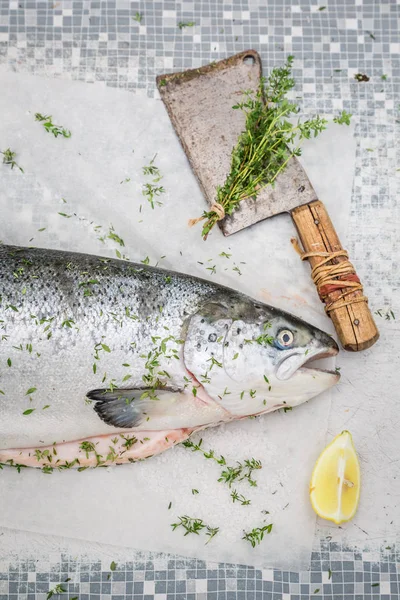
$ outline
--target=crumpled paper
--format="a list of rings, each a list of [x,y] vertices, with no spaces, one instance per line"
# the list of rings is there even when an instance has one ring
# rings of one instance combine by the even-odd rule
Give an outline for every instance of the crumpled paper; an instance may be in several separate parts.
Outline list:
[[[0,150],[11,147],[24,172],[0,165],[0,239],[5,243],[63,249],[110,256],[119,255],[214,280],[289,311],[332,333],[333,329],[311,281],[309,265],[301,262],[289,243],[295,229],[288,215],[279,215],[225,239],[216,227],[205,244],[200,237],[201,226],[189,229],[188,219],[200,215],[206,205],[162,103],[98,85],[44,79],[1,72],[1,94]],[[287,413],[275,413],[262,418],[234,423],[201,433],[204,447],[224,456],[229,464],[252,457],[262,460],[263,468],[255,474],[259,486],[251,489],[244,481],[236,486],[239,493],[252,500],[248,507],[232,502],[228,486],[218,482],[219,466],[180,446],[144,463],[82,472],[54,472],[51,476],[35,470],[3,470],[0,475],[0,526],[132,547],[137,549],[172,552],[206,559],[289,569],[306,569],[309,564],[316,521],[308,499],[308,482],[313,465],[325,440],[331,396],[329,392]],[[302,161],[321,199],[325,202],[340,236],[345,233],[354,168],[355,145],[352,128],[333,125],[321,137],[305,144]],[[171,531],[181,514],[199,518],[221,531],[207,546],[205,536],[183,536],[182,530]],[[152,209],[141,191],[148,180],[141,170],[153,159],[164,177],[158,184],[167,190],[157,198],[163,204]],[[243,532],[273,522],[273,530],[255,550],[242,538]],[[52,116],[53,122],[72,131],[72,138],[53,137],[34,116],[36,112]],[[108,237],[111,230],[124,240],[124,246]]]

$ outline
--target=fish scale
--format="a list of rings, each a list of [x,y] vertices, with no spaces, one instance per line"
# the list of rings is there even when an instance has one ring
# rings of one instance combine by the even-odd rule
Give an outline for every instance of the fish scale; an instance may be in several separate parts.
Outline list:
[[[162,431],[176,431],[174,444],[195,430],[246,416],[268,412],[288,403],[296,405],[323,391],[338,381],[338,374],[304,367],[305,358],[336,353],[338,348],[331,337],[299,319],[223,286],[186,275],[124,261],[44,249],[0,246],[0,450],[0,460],[21,448],[27,462],[30,450],[68,443],[68,451],[78,449],[82,440],[101,439],[128,432],[142,433],[140,459],[147,443],[164,451],[169,443],[159,444]],[[290,377],[279,379],[280,367],[290,357]],[[272,342],[268,344],[259,343],[267,323]],[[283,340],[291,336],[294,342],[287,348]]]

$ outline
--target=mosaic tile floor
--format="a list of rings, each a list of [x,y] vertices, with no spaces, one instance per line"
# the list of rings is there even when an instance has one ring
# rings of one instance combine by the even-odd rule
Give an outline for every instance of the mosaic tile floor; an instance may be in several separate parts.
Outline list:
[[[370,251],[383,223],[373,217],[381,209],[390,209],[384,223],[388,240],[396,239],[396,216],[400,216],[396,199],[398,183],[391,175],[400,163],[397,146],[400,81],[399,3],[394,0],[280,0],[184,1],[166,0],[153,2],[76,0],[72,1],[0,0],[0,62],[14,70],[87,81],[101,80],[142,95],[154,96],[156,74],[201,65],[251,47],[259,50],[266,72],[291,52],[297,58],[295,74],[303,112],[332,112],[344,109],[353,114],[357,124],[357,163],[350,222],[349,248],[355,260],[363,258],[362,276],[369,289],[371,299],[378,298],[386,306],[392,306],[399,279],[399,262],[383,247],[376,257]],[[215,565],[196,560],[137,554],[124,564],[110,565],[86,558],[76,559],[65,555],[44,563],[33,560],[13,560],[0,563],[0,600],[43,600],[52,596],[83,600],[124,600],[128,598],[168,600],[227,600],[264,599],[268,600],[345,599],[398,600],[400,580],[400,553],[392,544],[377,553],[361,552],[325,540],[317,543],[309,572],[300,574],[277,571],[262,571],[235,565]],[[381,285],[375,285],[378,259],[387,277]],[[357,82],[356,73],[368,76],[369,82]]]

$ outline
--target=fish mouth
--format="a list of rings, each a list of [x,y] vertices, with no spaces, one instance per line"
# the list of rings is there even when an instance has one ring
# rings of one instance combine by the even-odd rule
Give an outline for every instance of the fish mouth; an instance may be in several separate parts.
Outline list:
[[[313,350],[303,353],[296,351],[286,356],[281,362],[278,367],[276,375],[279,380],[286,380],[293,376],[297,372],[315,376],[315,375],[323,373],[331,376],[335,376],[339,381],[340,374],[335,370],[314,366],[313,362],[326,358],[331,358],[337,355],[339,351],[337,344],[332,339],[332,345],[328,347]]]

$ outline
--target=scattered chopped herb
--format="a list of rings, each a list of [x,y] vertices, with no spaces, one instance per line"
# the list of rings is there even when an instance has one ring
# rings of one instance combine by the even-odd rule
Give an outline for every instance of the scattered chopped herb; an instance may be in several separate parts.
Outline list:
[[[29,415],[33,413],[36,409],[34,408],[30,409],[28,409],[23,412],[22,414],[25,415]]]
[[[168,506],[168,510],[170,510],[172,506],[172,502],[170,502]]]
[[[368,31],[366,33],[368,34],[371,39],[376,40],[376,38],[374,34],[372,32]]]
[[[318,9],[318,11],[324,11],[326,8],[326,6],[320,6]]]
[[[110,569],[111,571],[115,571],[117,566],[117,565],[113,560],[110,565]]]
[[[249,91],[245,92],[245,99],[233,106],[234,109],[243,110],[246,116],[245,130],[240,136],[231,158],[231,170],[224,184],[217,188],[217,202],[224,208],[225,214],[232,214],[242,199],[250,197],[255,198],[266,185],[274,183],[279,173],[283,171],[292,156],[298,156],[301,152],[300,147],[294,144],[301,144],[302,140],[315,137],[326,128],[327,121],[319,116],[302,122],[299,120],[294,126],[288,119],[289,115],[299,112],[298,106],[286,98],[286,94],[294,87],[295,82],[291,75],[293,57],[289,56],[284,66],[272,70],[268,79],[262,78],[257,92]],[[215,211],[205,211],[201,218],[206,220],[202,230],[202,236],[206,239],[209,233],[220,218]]]
[[[62,322],[61,327],[73,328],[72,327],[73,324],[74,326],[75,322],[71,319],[67,319]]]
[[[371,584],[371,587],[377,587],[381,584],[378,582]]]
[[[34,393],[37,389],[36,387],[31,387],[33,388],[29,388],[26,393],[25,395],[29,395]]]
[[[43,115],[39,113],[35,113],[35,120],[43,123],[43,125],[46,131],[53,133],[54,136],[57,137],[61,135],[65,138],[71,138],[71,132],[61,126],[54,125],[52,122],[52,115]]]
[[[131,18],[135,21],[139,23],[141,23],[143,16],[139,12],[135,12],[137,13]]]
[[[150,263],[150,259],[147,255],[145,258],[146,259],[141,260],[140,262],[147,265]]]
[[[316,594],[321,590],[318,588],[316,589],[315,589],[313,593]]]
[[[359,82],[368,82],[370,79],[366,74],[358,73],[354,75],[354,79]]]
[[[269,345],[273,345],[274,341],[274,337],[270,335],[264,334],[261,335],[254,339],[258,344],[266,346]]]
[[[250,500],[245,498],[242,494],[237,494],[239,493],[235,490],[234,489],[231,493],[231,496],[233,503],[238,502],[242,505],[250,505],[251,503],[251,501]]]
[[[11,367],[12,366],[12,362],[10,358],[9,359],[8,357],[7,362],[8,367]]]
[[[61,585],[63,584],[57,584],[55,587],[50,590],[49,591],[47,594],[47,600],[48,600],[54,596],[54,595],[58,595],[62,594],[67,593],[67,590]]]
[[[210,539],[205,543],[208,544],[215,535],[219,532],[219,528],[213,528],[208,525],[204,523],[202,519],[194,518],[186,516],[181,516],[183,517],[178,517],[179,521],[178,523],[171,524],[173,531],[182,526],[185,531],[184,536],[186,536],[192,533],[198,535],[200,531],[206,529],[206,535]]]
[[[155,198],[160,196],[160,195],[165,193],[164,187],[160,186],[156,186],[151,183],[144,183],[143,186],[142,193],[146,198],[150,204],[152,209],[154,209],[156,204],[161,207],[162,202],[158,200],[155,200]]]
[[[395,320],[395,315],[392,309],[387,309],[385,313],[384,310],[385,309],[377,309],[379,310],[375,311],[375,314],[382,318],[384,318],[389,321],[392,319]]]
[[[196,495],[200,493],[199,492],[197,489],[192,489],[192,495]]]
[[[242,463],[237,460],[237,465],[238,466],[234,467],[227,465],[225,470],[222,471],[220,477],[217,481],[227,483],[230,488],[234,481],[239,481],[246,480],[251,486],[256,487],[257,483],[252,477],[253,471],[263,468],[261,462],[253,458],[252,459],[246,460]]]
[[[264,533],[270,534],[272,530],[273,525],[272,523],[262,527],[253,528],[250,532],[244,532],[244,536],[242,538],[250,543],[253,548],[261,543],[264,537]]]
[[[163,177],[158,167],[154,163],[157,154],[150,161],[149,165],[143,167],[142,170],[144,175],[149,176],[153,178],[151,183],[147,182],[148,183],[143,184],[142,193],[146,198],[150,204],[153,210],[156,204],[161,207],[162,202],[154,199],[165,193],[165,189],[161,186],[156,185]]]
[[[224,257],[226,257],[228,259],[233,255],[223,252],[222,251],[219,255],[219,256]]]
[[[89,453],[91,452],[95,452],[95,444],[91,442],[87,441],[83,441],[80,445],[79,448],[85,452],[86,456],[86,458],[89,458]]]
[[[193,27],[197,24],[195,22],[191,21],[187,22],[178,22],[178,28],[181,30],[188,27]]]
[[[387,76],[386,74],[382,74],[381,76],[381,80],[385,81],[387,80]]]
[[[338,124],[343,124],[350,125],[350,120],[352,115],[344,110],[340,113],[340,115],[333,118],[333,121]]]
[[[0,151],[0,154],[3,154],[3,164],[8,165],[10,165],[12,170],[13,169],[15,165],[21,172],[24,172],[23,168],[19,166],[15,160],[16,154],[15,152],[11,151],[12,150],[8,147],[5,151]]]
[[[110,225],[109,231],[107,237],[107,238],[116,242],[122,247],[124,247],[125,246],[124,241],[120,236],[116,234],[114,229],[112,225]]]
[[[332,571],[330,568],[328,571],[328,579],[331,579],[332,575]]]
[[[130,436],[125,436],[122,434],[121,433],[121,437],[124,441],[125,442],[121,445],[127,449],[128,450],[135,444],[136,444],[138,440],[137,439],[135,436],[129,437]]]
[[[4,463],[0,463],[0,470],[2,470],[4,466],[11,467],[16,469],[18,473],[20,473],[22,468],[26,468],[26,465],[18,464],[19,463],[14,463],[13,459],[9,459]]]
[[[240,268],[236,265],[235,265],[232,270],[238,273],[239,276],[243,275],[242,274]]]

